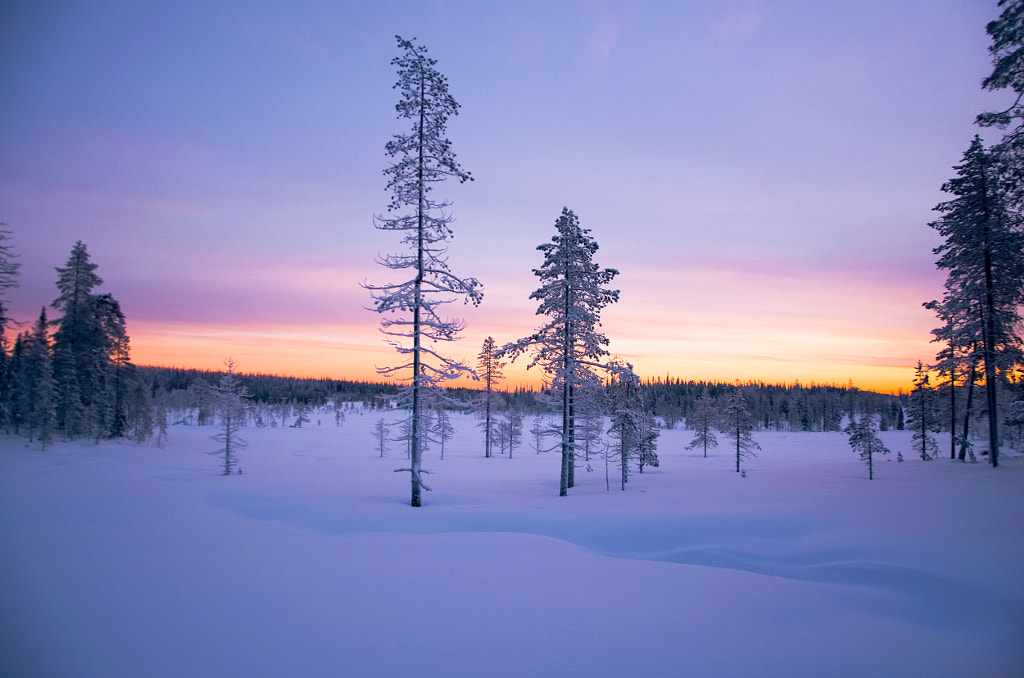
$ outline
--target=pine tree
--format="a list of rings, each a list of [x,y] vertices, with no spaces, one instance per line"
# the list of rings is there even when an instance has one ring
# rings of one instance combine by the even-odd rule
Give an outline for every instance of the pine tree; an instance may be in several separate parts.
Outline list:
[[[862,416],[859,421],[852,418],[845,431],[849,436],[849,443],[852,449],[859,454],[860,458],[867,463],[869,474],[869,480],[873,480],[874,460],[875,455],[884,455],[890,452],[877,436],[877,430],[875,424],[875,418],[871,416]]]
[[[56,425],[56,396],[50,356],[50,344],[46,314],[44,307],[31,333],[24,334],[22,340],[22,360],[17,378],[19,391],[20,419],[26,427],[30,443],[38,437],[44,451],[48,444],[52,443],[54,430]]]
[[[478,356],[477,375],[483,386],[473,408],[483,417],[480,425],[484,432],[485,444],[484,442],[485,457],[492,457],[491,453],[495,422],[493,418],[494,410],[501,405],[502,398],[495,390],[497,384],[503,377],[502,369],[505,364],[497,359],[495,355],[497,350],[495,341],[492,337],[488,336],[483,343],[481,350]]]
[[[509,430],[509,458],[512,459],[513,450],[522,443],[523,427],[522,414],[516,410],[510,410],[508,414]]]
[[[910,406],[908,416],[913,432],[912,441],[921,459],[926,461],[934,458],[938,453],[937,443],[929,434],[936,428],[932,399],[933,390],[930,384],[930,378],[921,361],[918,361],[914,381],[914,387],[910,397]]]
[[[389,438],[390,430],[386,423],[385,419],[379,418],[375,424],[373,431],[376,444],[380,457],[383,458],[388,449],[387,445]]]
[[[942,190],[957,197],[935,207],[943,216],[931,224],[946,241],[933,251],[938,256],[937,267],[949,271],[946,283],[946,307],[961,310],[959,314],[947,313],[947,320],[960,323],[960,334],[974,334],[969,338],[981,346],[988,407],[990,460],[993,466],[998,466],[998,406],[997,385],[1003,375],[1022,363],[1021,340],[1018,333],[1021,322],[1020,307],[1024,300],[1024,236],[1019,215],[1008,203],[1006,176],[992,155],[976,135],[957,170],[957,177],[944,184]],[[981,323],[974,322],[974,308],[979,310]]]
[[[18,275],[21,264],[15,260],[18,256],[7,241],[11,238],[11,231],[0,228],[0,425],[7,431],[12,424],[13,414],[11,410],[12,402],[13,376],[12,367],[8,353],[8,345],[6,337],[6,329],[17,324],[7,316],[7,291],[18,286]],[[0,227],[5,226],[4,222],[0,222]]]
[[[97,361],[100,348],[96,345],[97,331],[92,290],[103,282],[95,272],[97,265],[90,261],[85,244],[78,240],[73,248],[65,268],[57,267],[59,296],[50,306],[63,313],[53,338],[54,372],[58,384],[57,405],[58,425],[67,439],[88,434],[96,421],[90,420],[89,413],[101,385]]]
[[[425,431],[420,431],[425,392],[449,380],[472,372],[466,364],[441,355],[432,347],[433,343],[454,341],[465,326],[463,320],[441,318],[440,307],[459,299],[479,305],[483,295],[480,282],[473,278],[459,278],[449,271],[445,247],[452,234],[448,200],[435,200],[429,195],[436,184],[452,177],[462,183],[472,178],[459,166],[445,133],[448,118],[458,113],[459,105],[449,93],[446,78],[435,69],[436,60],[426,57],[427,49],[396,35],[402,54],[391,61],[397,68],[399,79],[395,86],[402,94],[396,109],[399,118],[412,120],[412,132],[394,135],[385,148],[393,163],[384,171],[392,197],[388,211],[396,216],[374,218],[377,229],[398,232],[413,253],[381,256],[379,263],[390,270],[410,272],[403,282],[379,285],[364,284],[375,301],[374,310],[386,315],[380,327],[400,356],[409,357],[399,365],[377,369],[382,376],[403,380],[407,385],[401,396],[402,404],[411,408],[410,469],[411,485],[411,506],[421,506],[421,489],[429,489],[422,483],[421,452]]]
[[[445,446],[447,442],[457,432],[446,410],[442,404],[436,407],[433,427],[432,431],[440,445],[440,460],[444,459]]]
[[[618,458],[621,474],[621,489],[625,489],[628,478],[628,461],[633,458],[637,464],[638,471],[642,473],[645,466],[657,467],[659,463],[656,451],[657,440],[659,433],[655,426],[652,415],[644,408],[640,380],[628,365],[620,365],[611,387],[612,414],[610,432],[617,441]]]
[[[740,472],[741,459],[756,456],[755,450],[760,450],[759,446],[753,439],[751,433],[753,429],[753,419],[741,390],[738,386],[730,396],[722,415],[723,432],[734,440],[736,455],[736,472]]]
[[[705,386],[697,401],[690,421],[695,432],[695,438],[685,447],[688,449],[703,448],[703,454],[706,459],[708,447],[713,448],[717,446],[717,440],[712,429],[716,423],[718,415],[714,400]]]
[[[96,322],[96,333],[93,340],[97,353],[96,371],[99,386],[93,401],[91,410],[95,428],[94,435],[97,441],[101,438],[117,438],[125,436],[129,430],[128,412],[134,367],[130,362],[129,341],[125,325],[125,317],[118,303],[109,293],[91,296],[94,318]]]
[[[936,355],[936,361],[930,368],[945,380],[945,391],[948,395],[949,406],[950,458],[955,460],[957,444],[966,440],[968,424],[970,417],[977,362],[982,357],[977,348],[976,336],[980,336],[980,314],[974,312],[975,304],[954,298],[947,294],[943,301],[934,300],[923,305],[933,311],[943,322],[942,326],[933,330],[934,341],[945,345]],[[957,435],[957,391],[958,381],[963,381],[968,388],[963,435]],[[961,444],[961,460],[966,448]]]
[[[1011,106],[1001,112],[986,112],[979,115],[977,121],[981,126],[994,126],[1004,129],[1011,125],[1017,125],[1007,136],[1009,141],[1014,144],[1019,144],[1022,130],[1024,130],[1024,4],[1019,0],[1000,0],[998,5],[1004,9],[998,18],[986,25],[986,31],[992,39],[989,51],[993,58],[993,72],[982,81],[982,88],[993,91],[1010,88],[1017,96]]]
[[[561,394],[561,466],[559,495],[565,496],[574,483],[576,444],[575,430],[576,422],[575,399],[579,388],[587,384],[600,384],[598,372],[613,369],[599,361],[607,354],[608,339],[599,330],[601,309],[618,300],[619,292],[604,287],[619,273],[614,269],[601,269],[592,259],[599,246],[589,234],[590,230],[581,228],[577,216],[565,207],[555,225],[557,233],[550,242],[537,247],[544,255],[544,263],[533,271],[543,285],[529,296],[541,302],[536,313],[550,319],[532,335],[506,345],[498,355],[510,355],[513,360],[528,350],[533,349],[533,357],[527,368],[539,366],[545,374],[546,387]]]
[[[0,221],[0,337],[3,337],[3,330],[17,324],[6,313],[8,302],[7,295],[8,291],[19,286],[18,279],[21,263],[14,260],[21,255],[15,254],[9,242],[12,236],[12,232],[4,228],[5,223]]]
[[[642,474],[646,465],[655,468],[660,467],[660,461],[657,455],[657,441],[661,433],[656,426],[653,417],[643,409],[639,414],[638,420],[636,457],[639,471]]]
[[[237,452],[245,448],[248,443],[238,434],[246,421],[245,401],[248,396],[247,389],[240,381],[235,371],[237,363],[229,357],[225,362],[226,370],[213,390],[217,413],[220,419],[221,431],[210,437],[223,446],[210,454],[223,455],[223,464],[222,475],[231,475],[238,463]]]
[[[155,419],[157,430],[157,435],[154,444],[158,447],[163,447],[168,437],[168,402],[167,404],[168,395],[166,391],[162,389],[157,394],[156,402]]]
[[[609,432],[616,442],[615,446],[620,473],[620,489],[624,491],[628,482],[629,470],[629,460],[634,456],[639,445],[639,417],[642,406],[639,383],[634,375],[622,374],[617,377],[611,386],[612,414]]]
[[[550,432],[549,427],[545,426],[544,420],[540,417],[535,417],[532,422],[530,432],[534,439],[533,448],[536,454],[539,454],[543,451],[548,451],[543,448],[543,438]]]

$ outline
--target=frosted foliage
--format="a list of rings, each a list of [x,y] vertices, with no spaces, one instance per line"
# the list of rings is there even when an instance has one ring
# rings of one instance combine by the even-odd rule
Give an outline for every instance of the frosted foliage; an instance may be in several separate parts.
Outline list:
[[[441,307],[459,300],[476,305],[482,300],[482,287],[476,278],[463,278],[452,273],[448,266],[447,243],[452,236],[450,202],[430,197],[437,184],[453,178],[462,183],[472,177],[460,167],[445,135],[448,118],[458,113],[459,106],[448,91],[446,78],[434,68],[436,61],[428,57],[426,48],[396,35],[401,55],[391,60],[399,75],[395,87],[402,95],[396,107],[398,118],[411,121],[411,131],[394,135],[384,148],[391,162],[384,171],[391,196],[387,214],[375,216],[375,226],[380,230],[399,233],[408,253],[382,255],[377,262],[389,270],[405,274],[398,282],[379,284],[364,283],[374,301],[373,310],[384,315],[380,329],[401,358],[397,365],[377,368],[381,376],[402,381],[409,385],[401,397],[411,410],[408,436],[410,461],[411,495],[411,505],[421,506],[420,489],[427,489],[421,478],[420,455],[426,440],[425,418],[426,392],[448,381],[473,372],[469,366],[437,351],[436,342],[454,342],[466,325],[461,319],[441,316]]]
[[[536,314],[548,318],[534,334],[505,345],[499,353],[515,359],[526,352],[533,353],[528,368],[538,367],[543,371],[546,385],[559,394],[562,423],[560,432],[562,457],[559,494],[565,496],[574,483],[577,450],[575,397],[579,388],[600,383],[602,372],[615,374],[629,366],[602,362],[607,353],[608,338],[600,331],[600,313],[605,306],[618,300],[619,292],[605,287],[619,272],[614,269],[601,269],[592,259],[599,246],[570,209],[564,208],[555,225],[556,235],[548,242],[536,248],[544,254],[543,265],[532,272],[541,280],[541,287],[529,296],[540,302]]]

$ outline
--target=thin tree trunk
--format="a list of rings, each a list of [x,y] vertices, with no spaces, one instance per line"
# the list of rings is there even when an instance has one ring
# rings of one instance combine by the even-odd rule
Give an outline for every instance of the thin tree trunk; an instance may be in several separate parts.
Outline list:
[[[987,249],[985,253],[986,273],[986,295],[987,315],[984,334],[984,363],[988,412],[989,448],[990,460],[992,467],[997,467],[999,450],[997,404],[997,380],[995,362],[994,337],[993,298],[990,254]]]
[[[567,496],[567,490],[571,487],[570,478],[570,468],[573,442],[572,437],[573,430],[572,421],[572,391],[575,369],[573,360],[575,347],[572,338],[570,315],[571,309],[571,285],[569,277],[568,252],[564,264],[565,290],[565,326],[563,336],[563,345],[564,349],[562,386],[563,390],[563,420],[561,474],[560,479],[560,496]]]
[[[951,344],[950,348],[951,352],[950,391],[950,419],[951,435],[950,460],[956,459],[956,401],[955,397],[956,387],[956,361],[951,338]]]
[[[741,451],[740,440],[741,432],[738,424],[736,431],[736,472],[740,472],[740,463]]]
[[[424,276],[424,223],[425,211],[424,162],[425,78],[420,74],[420,102],[418,136],[418,197],[417,216],[418,220],[417,245],[417,275],[414,283],[413,338],[412,420],[410,430],[411,507],[421,507],[420,467],[421,467],[419,431],[421,402],[421,319],[422,283]]]
[[[968,392],[964,415],[964,421],[962,429],[963,433],[963,438],[959,454],[959,460],[965,461],[967,448],[969,443],[968,439],[970,428],[969,429],[976,378],[977,357],[976,352],[972,355],[972,359],[968,383]]]

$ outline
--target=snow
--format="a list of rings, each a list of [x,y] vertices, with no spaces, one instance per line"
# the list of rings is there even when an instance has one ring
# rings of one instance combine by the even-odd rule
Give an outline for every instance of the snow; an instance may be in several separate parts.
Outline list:
[[[453,416],[458,432],[439,461],[437,448],[424,455],[431,488],[419,510],[408,507],[409,481],[399,443],[379,459],[371,430],[380,413],[350,414],[344,425],[300,428],[244,429],[249,446],[239,454],[242,475],[220,477],[211,428],[173,426],[166,448],[76,441],[41,450],[16,437],[0,437],[0,675],[21,677],[338,676],[1018,676],[1024,674],[1024,579],[1018,573],[1024,558],[1024,457],[1006,455],[999,469],[941,459],[927,463],[912,457],[909,431],[879,434],[893,454],[877,462],[874,481],[842,434],[760,432],[753,435],[762,448],[740,477],[725,444],[708,452],[683,450],[693,431],[664,430],[658,444],[661,466],[632,476],[627,491],[606,491],[602,460],[579,468],[569,497],[558,498],[559,456],[519,447],[512,457],[483,458],[481,434],[470,417]]]

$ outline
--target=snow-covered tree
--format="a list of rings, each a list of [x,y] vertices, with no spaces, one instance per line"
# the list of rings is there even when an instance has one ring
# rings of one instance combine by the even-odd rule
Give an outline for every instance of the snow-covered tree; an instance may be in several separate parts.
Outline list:
[[[741,459],[756,456],[755,450],[760,450],[759,446],[753,439],[751,433],[753,429],[753,418],[740,388],[737,387],[731,394],[723,411],[721,420],[723,428],[721,429],[724,434],[733,439],[735,445],[736,465],[736,472],[740,472]]]
[[[6,226],[5,222],[0,222],[0,337],[4,328],[9,327],[14,324],[12,319],[8,317],[6,312],[8,303],[7,294],[8,290],[18,287],[18,277],[21,263],[14,260],[20,255],[15,253],[9,243],[13,233],[2,226]]]
[[[498,382],[503,378],[502,368],[506,365],[495,357],[497,351],[496,342],[492,337],[488,336],[483,343],[481,350],[478,356],[477,375],[482,385],[480,392],[473,404],[475,410],[481,418],[480,425],[484,432],[484,441],[485,457],[492,457],[491,453],[496,421],[494,417],[495,410],[503,404],[502,396],[495,390]]]
[[[523,421],[521,413],[514,409],[509,411],[508,415],[509,427],[509,457],[511,460],[514,449],[520,445],[522,441],[523,431]]]
[[[11,237],[11,231],[4,229],[5,223],[0,221],[0,425],[6,429],[13,423],[13,414],[11,410],[13,382],[14,377],[8,354],[9,345],[5,336],[7,328],[16,324],[7,314],[7,291],[18,286],[18,275],[21,264],[15,260],[18,256],[8,242]]]
[[[54,375],[58,385],[57,402],[58,425],[67,439],[88,434],[91,424],[88,409],[97,402],[102,366],[98,359],[102,347],[97,346],[97,335],[92,290],[103,282],[95,272],[97,265],[90,261],[85,244],[78,240],[73,248],[65,267],[57,267],[59,296],[52,304],[53,308],[63,313],[53,338]]]
[[[876,455],[884,455],[890,452],[877,435],[876,421],[874,416],[861,416],[859,421],[852,418],[845,430],[849,437],[849,443],[852,449],[859,454],[860,458],[867,463],[869,474],[869,480],[873,480],[873,462]]]
[[[44,307],[31,332],[24,333],[21,338],[20,357],[20,366],[16,377],[18,394],[18,420],[26,427],[30,443],[37,437],[44,448],[52,442],[56,423],[56,392],[50,356],[50,344],[46,314]]]
[[[153,444],[157,447],[163,447],[168,437],[168,393],[161,388],[157,393],[155,409],[156,439]]]
[[[930,378],[921,361],[918,361],[914,381],[914,387],[911,393],[908,413],[909,425],[913,432],[912,438],[914,447],[923,461],[932,460],[938,453],[938,447],[930,433],[936,429],[936,419],[934,415],[933,390],[930,384]]]
[[[549,432],[549,428],[545,425],[544,420],[540,417],[535,417],[532,422],[530,432],[533,437],[533,448],[536,454],[540,454],[542,451],[546,451],[543,446],[543,439]]]
[[[434,421],[432,428],[432,432],[436,438],[440,445],[440,460],[444,459],[445,446],[447,442],[455,434],[456,430],[454,426],[451,422],[451,419],[443,405],[436,407]]]
[[[708,447],[713,448],[717,446],[717,439],[712,429],[716,425],[718,414],[714,399],[710,395],[709,390],[705,387],[694,405],[693,414],[689,417],[688,422],[695,431],[695,437],[685,448],[689,449],[702,448],[706,459]]]
[[[247,443],[238,433],[246,421],[245,401],[248,396],[247,389],[240,381],[235,370],[237,363],[229,357],[225,362],[226,370],[219,382],[213,389],[214,398],[221,428],[219,432],[210,437],[223,446],[210,454],[223,455],[223,466],[222,475],[230,475],[237,465],[238,461],[236,453],[246,447]]]
[[[577,448],[581,448],[584,461],[590,461],[591,455],[602,448],[602,439],[605,429],[605,412],[607,399],[604,389],[591,388],[579,391],[582,398],[578,398],[577,421],[575,429]]]
[[[363,283],[375,302],[372,309],[384,315],[380,328],[403,359],[400,364],[377,369],[381,375],[407,384],[400,397],[400,405],[411,408],[410,452],[411,506],[420,506],[422,482],[421,453],[425,431],[420,430],[425,392],[447,381],[473,372],[466,364],[438,353],[434,343],[455,341],[464,327],[464,321],[440,316],[442,306],[457,300],[479,304],[483,295],[480,283],[474,278],[461,278],[451,273],[447,261],[447,241],[452,237],[450,201],[432,198],[431,191],[441,182],[451,178],[463,183],[472,177],[460,167],[445,135],[448,117],[458,114],[459,105],[448,91],[447,79],[434,68],[436,61],[428,57],[426,48],[396,35],[402,54],[391,61],[398,71],[396,87],[402,95],[396,107],[398,117],[412,121],[411,131],[394,135],[385,147],[392,164],[384,171],[391,197],[387,216],[377,216],[374,223],[379,230],[398,232],[411,253],[380,256],[379,263],[389,270],[408,273],[404,279],[396,283],[378,284]]]
[[[968,335],[981,346],[988,409],[990,462],[994,466],[998,466],[998,382],[1022,361],[1020,308],[1024,301],[1024,232],[1019,212],[1010,202],[1007,171],[976,135],[960,164],[955,167],[958,176],[943,185],[942,190],[956,197],[935,207],[943,215],[931,224],[945,240],[933,253],[939,255],[936,266],[947,271],[945,311],[947,322],[960,322],[959,335]]]
[[[942,322],[941,326],[933,330],[933,342],[943,345],[936,355],[936,362],[930,366],[945,382],[942,386],[948,401],[951,460],[957,457],[956,447],[960,443],[960,460],[964,459],[968,428],[971,416],[978,364],[983,358],[979,339],[982,335],[982,318],[980,304],[975,301],[959,299],[947,293],[942,301],[935,300],[925,303],[924,307],[933,310]],[[967,398],[963,407],[963,434],[958,434],[958,387],[967,386]]]
[[[386,451],[387,453],[390,430],[384,418],[379,418],[374,426],[373,433],[380,458],[384,458]]]
[[[1003,10],[998,18],[987,25],[986,30],[992,40],[989,50],[993,60],[993,72],[982,81],[982,88],[993,91],[1009,89],[1017,95],[1013,103],[1003,111],[981,113],[976,121],[982,126],[995,126],[1003,129],[1015,125],[1007,136],[1008,141],[1019,143],[1024,126],[1024,4],[1019,0],[1000,0],[998,4]]]
[[[547,316],[548,320],[532,335],[506,345],[498,355],[509,355],[513,360],[532,348],[532,359],[527,368],[538,366],[544,372],[546,386],[560,394],[561,424],[561,466],[559,495],[565,496],[574,483],[576,444],[575,430],[576,420],[575,401],[578,389],[585,384],[601,382],[598,372],[609,370],[609,366],[600,362],[608,353],[608,340],[600,330],[600,313],[605,306],[618,300],[619,292],[605,287],[619,272],[614,269],[601,269],[592,259],[599,246],[589,234],[590,230],[581,228],[578,217],[565,207],[555,225],[557,233],[550,242],[537,247],[544,255],[543,264],[533,272],[541,280],[541,287],[529,296],[540,302],[536,315]]]
[[[636,459],[638,467],[638,471],[642,474],[646,466],[657,468],[661,465],[657,454],[657,441],[660,436],[660,432],[656,425],[653,417],[646,411],[641,411],[638,421]]]
[[[616,441],[621,478],[621,489],[625,489],[628,478],[628,465],[631,458],[637,462],[638,472],[642,473],[645,466],[659,466],[656,450],[656,443],[659,433],[654,424],[653,417],[644,408],[639,379],[628,364],[619,363],[619,368],[610,387],[612,408],[611,424],[609,432]]]

